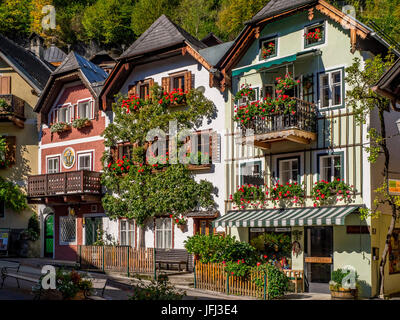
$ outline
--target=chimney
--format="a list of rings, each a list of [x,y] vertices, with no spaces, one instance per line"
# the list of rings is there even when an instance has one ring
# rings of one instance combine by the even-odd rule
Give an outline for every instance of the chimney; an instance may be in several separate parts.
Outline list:
[[[35,33],[33,33],[30,37],[30,51],[34,53],[39,59],[43,59],[44,51],[44,39],[40,36]]]

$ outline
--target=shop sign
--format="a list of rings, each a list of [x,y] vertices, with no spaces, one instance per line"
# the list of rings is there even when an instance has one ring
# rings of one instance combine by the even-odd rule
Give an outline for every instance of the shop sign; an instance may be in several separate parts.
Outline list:
[[[389,195],[400,195],[400,180],[394,179],[389,179],[389,184],[388,182],[389,188]]]
[[[265,228],[250,228],[250,232],[255,232],[253,233],[258,232],[264,232],[265,230]]]
[[[62,154],[62,162],[65,169],[70,169],[74,166],[75,162],[75,151],[73,148],[69,147],[65,149]]]
[[[280,227],[276,227],[275,230],[275,232],[290,232],[291,230],[290,228]]]

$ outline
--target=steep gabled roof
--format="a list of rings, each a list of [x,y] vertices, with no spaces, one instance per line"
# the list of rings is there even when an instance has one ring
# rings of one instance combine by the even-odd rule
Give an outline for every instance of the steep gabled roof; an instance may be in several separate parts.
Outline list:
[[[0,35],[0,57],[4,60],[32,86],[34,90],[39,93],[42,91],[46,84],[52,71],[50,65],[36,57],[35,55],[28,50],[18,45],[9,39],[2,35]]]
[[[51,63],[57,63],[61,62],[66,58],[67,54],[59,48],[53,44],[52,45],[44,50],[43,59],[48,62]]]
[[[80,70],[84,75],[89,82],[90,83],[100,82],[105,80],[107,78],[108,74],[101,68],[73,51],[71,51],[64,60],[58,68],[54,71],[52,75],[57,75],[70,72]]]
[[[262,8],[257,14],[253,16],[254,17],[245,24],[253,23],[257,22],[261,20],[291,9],[301,6],[313,3],[317,3],[317,0],[270,0],[267,5]]]
[[[136,56],[162,49],[174,46],[175,45],[187,43],[197,50],[208,47],[203,43],[195,38],[183,29],[172,22],[169,18],[162,14],[125,52],[117,59],[119,60]]]

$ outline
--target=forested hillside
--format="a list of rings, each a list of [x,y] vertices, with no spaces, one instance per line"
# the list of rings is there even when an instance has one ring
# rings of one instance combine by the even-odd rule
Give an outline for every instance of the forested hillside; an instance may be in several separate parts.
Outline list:
[[[67,0],[2,0],[0,7],[0,32],[16,40],[26,38],[33,30],[45,38],[47,43],[53,42],[62,47],[92,44],[96,44],[103,48],[119,48],[123,45],[129,45],[163,13],[169,16],[174,21],[195,36],[201,39],[211,31],[224,40],[234,39],[243,27],[243,23],[248,20],[270,0]],[[340,8],[346,3],[353,5],[357,10],[357,18],[365,23],[372,20],[388,35],[400,42],[400,0],[350,0],[348,1],[329,1]],[[44,32],[41,27],[42,7],[47,4],[53,4],[56,9],[56,30]]]

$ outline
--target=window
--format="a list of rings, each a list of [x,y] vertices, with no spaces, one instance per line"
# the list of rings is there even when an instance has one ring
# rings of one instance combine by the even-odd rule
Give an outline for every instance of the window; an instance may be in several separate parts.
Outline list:
[[[342,106],[343,102],[343,68],[338,70],[331,71],[323,74],[320,74],[319,78],[320,96],[320,106],[321,108]]]
[[[314,24],[310,26],[305,27],[304,34],[304,47],[306,48],[324,43],[325,41],[325,27],[324,23],[317,23],[319,24]]]
[[[156,248],[164,248],[162,249],[172,248],[172,219],[170,218],[160,218],[156,219]]]
[[[47,174],[56,173],[60,172],[60,161],[59,157],[52,157],[47,159]]]
[[[280,183],[281,184],[299,182],[299,159],[297,158],[294,158],[290,159],[278,159],[279,168],[278,166],[279,172],[278,176]]]
[[[0,201],[0,218],[4,218],[5,216],[5,203],[4,201]]]
[[[191,163],[196,164],[207,164],[211,162],[211,147],[210,142],[211,136],[210,131],[199,131],[194,133],[191,137],[193,139],[191,143],[191,154],[192,156]],[[196,158],[196,154],[198,155]]]
[[[181,90],[185,91],[185,79],[184,75],[180,75],[172,78],[172,88],[170,89],[183,89]]]
[[[342,178],[342,164],[341,155],[327,155],[325,156],[320,156],[320,180],[324,180],[330,182],[338,178]]]
[[[82,102],[79,102],[78,105],[78,114],[79,118],[86,118],[91,119],[93,118],[92,113],[91,101],[86,101]]]
[[[92,169],[92,153],[88,153],[86,154],[78,154],[78,170],[87,170],[91,171]]]
[[[261,161],[256,161],[254,162],[250,162],[242,163],[240,166],[240,183],[241,185],[248,184],[259,186],[265,185],[264,184],[264,179],[262,173]]]
[[[134,220],[120,220],[120,244],[122,245],[126,245],[134,247],[135,245],[135,225]]]
[[[57,114],[57,122],[60,122],[69,123],[71,118],[70,113],[70,107],[68,106],[66,107],[62,107],[58,109]]]
[[[303,75],[301,83],[302,85],[302,95],[301,99],[308,102],[313,103],[314,103],[314,75],[312,74],[304,76]]]
[[[276,37],[272,38],[266,39],[265,40],[261,40],[261,59],[267,59],[278,56],[277,55],[277,49],[278,42]]]
[[[174,89],[181,89],[185,92],[190,90],[195,87],[195,75],[190,72],[192,71],[179,71],[179,72],[172,74],[171,74],[167,77],[163,77],[161,80],[161,85],[164,92],[171,92],[173,88]]]
[[[148,99],[149,95],[149,83],[147,83],[139,85],[139,97],[142,99]]]
[[[124,145],[120,145],[118,148],[118,157],[121,159],[123,159],[124,156],[129,159],[133,158],[132,157],[133,146],[131,144],[128,144]]]
[[[271,98],[275,98],[275,86],[272,84],[268,84],[264,86],[264,93],[263,91],[264,98],[270,97]]]
[[[74,217],[70,216],[61,216],[59,222],[60,220],[60,244],[65,244],[74,243],[76,240],[76,220]]]

